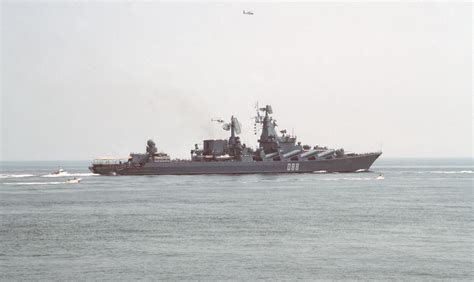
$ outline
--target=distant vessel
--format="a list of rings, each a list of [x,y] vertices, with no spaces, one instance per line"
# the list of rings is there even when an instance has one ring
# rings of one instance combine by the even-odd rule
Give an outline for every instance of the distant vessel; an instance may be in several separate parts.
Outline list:
[[[359,154],[353,153],[347,153],[342,149],[330,149],[326,147],[304,145],[300,142],[296,143],[296,137],[288,134],[285,129],[280,131],[281,135],[276,134],[277,123],[270,115],[273,113],[271,105],[261,108],[257,108],[257,114],[255,118],[255,129],[261,128],[258,148],[253,149],[241,143],[240,139],[237,135],[241,133],[240,123],[233,115],[227,124],[222,119],[214,120],[222,124],[224,130],[230,131],[230,136],[228,140],[204,140],[202,149],[196,143],[189,160],[171,160],[166,153],[158,153],[155,143],[151,140],[147,141],[146,153],[142,154],[131,153],[127,160],[103,159],[95,159],[89,169],[94,173],[105,175],[174,175],[197,174],[242,174],[265,173],[306,173],[322,171],[331,172],[352,172],[363,170],[368,170],[373,163],[383,152],[376,152]]]
[[[79,184],[82,179],[80,178],[73,177],[75,178],[67,180],[66,179],[66,183],[71,184]]]
[[[51,171],[51,175],[57,175],[61,174],[65,172],[62,168],[58,167],[58,169],[52,172]]]

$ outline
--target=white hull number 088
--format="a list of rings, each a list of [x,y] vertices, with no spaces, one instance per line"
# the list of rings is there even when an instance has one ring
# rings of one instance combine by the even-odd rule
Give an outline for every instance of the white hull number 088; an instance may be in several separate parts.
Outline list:
[[[288,163],[287,166],[287,171],[299,171],[299,163]]]

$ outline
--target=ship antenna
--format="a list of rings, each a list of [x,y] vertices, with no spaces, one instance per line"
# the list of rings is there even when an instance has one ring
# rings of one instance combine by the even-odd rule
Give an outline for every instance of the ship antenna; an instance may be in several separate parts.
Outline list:
[[[254,119],[254,134],[257,135],[258,135],[260,127],[260,125],[263,121],[263,117],[260,115],[260,111],[261,109],[259,107],[258,100],[255,104],[255,109],[257,114],[251,119]]]

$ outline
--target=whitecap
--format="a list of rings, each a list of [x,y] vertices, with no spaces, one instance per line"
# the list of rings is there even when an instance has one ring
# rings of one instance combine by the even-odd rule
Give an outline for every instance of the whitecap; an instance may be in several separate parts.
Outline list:
[[[341,178],[326,178],[321,180],[328,181],[342,181],[340,180],[347,181],[360,181],[375,180],[375,178],[371,178],[365,177],[367,178],[355,177],[345,177]]]
[[[11,185],[50,185],[65,184],[65,182],[11,182],[9,183],[4,183],[2,184]]]
[[[41,176],[42,177],[52,178],[63,177],[83,176],[96,176],[100,174],[88,173],[75,173],[61,172],[63,173],[55,174],[49,174]]]
[[[29,174],[0,174],[0,179],[13,178],[21,178],[28,177],[32,177],[35,175]]]
[[[463,170],[459,171],[428,171],[428,173],[437,174],[470,174],[474,173],[474,171],[470,170]]]

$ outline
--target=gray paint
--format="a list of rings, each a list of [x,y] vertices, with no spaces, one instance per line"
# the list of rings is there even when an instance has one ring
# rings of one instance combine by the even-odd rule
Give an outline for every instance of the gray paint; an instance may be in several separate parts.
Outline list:
[[[309,173],[321,171],[330,172],[351,172],[359,170],[368,170],[373,163],[382,153],[370,153],[358,156],[327,160],[303,161],[289,161],[267,162],[261,161],[241,162],[237,161],[217,162],[194,162],[190,161],[174,162],[153,162],[145,164],[143,167],[135,167],[131,166],[120,169],[116,166],[111,165],[105,166],[97,166],[91,168],[92,172],[106,175],[114,173],[121,175],[174,175],[197,174],[243,174],[266,173]]]
[[[326,148],[317,158],[310,159],[302,149],[300,144],[296,145],[296,137],[286,135],[285,130],[280,137],[276,133],[276,121],[271,115],[272,111],[271,105],[257,109],[257,114],[255,120],[255,127],[261,127],[261,134],[259,138],[260,147],[254,152],[245,152],[241,150],[233,151],[226,144],[232,144],[238,131],[232,131],[228,142],[224,140],[204,140],[204,147],[202,151],[197,148],[190,152],[201,152],[188,161],[171,160],[163,161],[155,161],[158,154],[155,149],[155,144],[152,140],[148,140],[147,152],[138,158],[132,157],[127,162],[118,164],[97,164],[94,160],[93,165],[89,168],[92,172],[107,175],[113,174],[124,175],[155,175],[170,174],[174,175],[189,174],[240,174],[263,173],[305,173],[317,171],[338,172],[350,172],[360,170],[368,170],[374,161],[379,157],[382,153],[351,154],[345,155],[342,149],[337,155],[335,150]],[[218,159],[222,156],[226,156],[226,161]],[[260,116],[260,111],[264,112],[264,116]],[[282,148],[281,143],[286,145]]]

